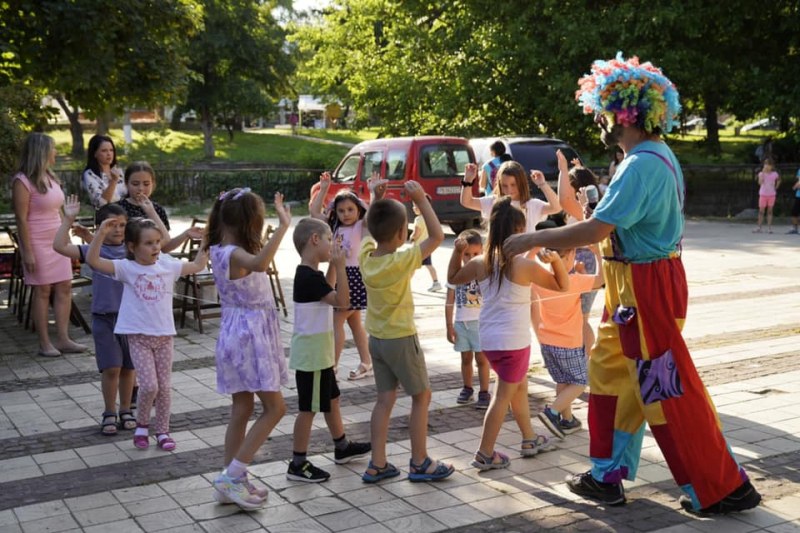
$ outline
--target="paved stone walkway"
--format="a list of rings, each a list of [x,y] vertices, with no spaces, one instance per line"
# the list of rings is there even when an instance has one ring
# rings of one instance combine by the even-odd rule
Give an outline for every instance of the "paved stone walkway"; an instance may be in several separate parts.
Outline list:
[[[315,421],[310,450],[312,461],[333,473],[327,484],[307,485],[284,479],[297,401],[293,381],[283,390],[289,410],[250,468],[258,483],[270,488],[268,507],[249,514],[213,502],[210,482],[222,466],[222,443],[230,400],[215,393],[214,346],[218,321],[206,321],[206,334],[199,334],[191,325],[178,331],[174,368],[172,432],[179,446],[175,452],[134,450],[129,431],[110,438],[99,435],[97,418],[103,408],[93,356],[72,355],[54,360],[35,357],[35,334],[21,330],[9,312],[0,308],[0,532],[77,531],[276,531],[422,532],[452,529],[463,532],[564,530],[571,531],[800,531],[800,299],[800,268],[796,261],[800,239],[792,235],[752,235],[747,227],[737,224],[689,222],[684,243],[691,298],[685,334],[699,369],[718,408],[731,447],[765,497],[763,506],[752,512],[718,519],[697,519],[678,510],[678,492],[650,433],[646,436],[639,479],[626,485],[630,502],[623,507],[605,508],[574,497],[562,484],[565,475],[587,469],[588,431],[572,434],[554,451],[529,459],[516,458],[519,438],[509,418],[503,429],[497,446],[514,458],[509,469],[480,474],[468,465],[479,440],[483,412],[454,403],[460,388],[459,358],[443,337],[444,295],[425,292],[431,279],[421,270],[414,281],[417,321],[430,370],[433,393],[428,439],[431,455],[454,463],[458,472],[439,484],[411,484],[401,477],[375,486],[363,485],[359,476],[366,464],[333,465],[333,447],[322,417]],[[342,409],[349,437],[367,439],[369,414],[376,398],[373,383],[341,381]],[[390,429],[390,460],[405,470],[410,454],[407,427],[410,398],[400,395]],[[552,398],[554,388],[542,366],[533,365],[529,375],[531,408],[535,413]],[[287,235],[277,257],[283,285],[289,299],[296,255]],[[443,279],[452,242],[450,237],[433,259]],[[358,361],[352,343],[348,343],[340,366],[343,374]],[[289,318],[281,321],[285,347],[291,335],[291,305]],[[86,310],[90,295],[76,294],[76,301]],[[90,344],[92,339],[73,329],[74,338]],[[577,417],[586,419],[586,404],[579,403]],[[599,297],[592,318],[596,324],[601,306]],[[546,431],[534,420],[536,431]]]

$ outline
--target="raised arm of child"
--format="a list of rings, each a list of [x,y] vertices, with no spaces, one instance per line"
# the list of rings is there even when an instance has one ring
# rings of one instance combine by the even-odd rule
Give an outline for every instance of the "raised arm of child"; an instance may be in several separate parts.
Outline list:
[[[56,252],[72,259],[80,259],[80,253],[78,246],[72,243],[70,237],[70,230],[80,210],[80,204],[77,195],[69,195],[66,199],[63,210],[64,216],[54,238],[53,247]]]
[[[322,212],[323,203],[331,184],[331,176],[329,172],[323,172],[320,177],[320,188],[317,195],[313,198],[309,208],[309,214],[310,216],[327,222],[327,218]]]
[[[516,256],[512,259],[513,263],[512,280],[516,283],[523,285],[534,283],[547,289],[561,292],[566,291],[569,287],[569,278],[566,269],[557,252],[549,250],[543,249],[538,252],[537,256],[542,263],[552,265],[552,273],[546,269],[536,261],[522,256]]]
[[[183,262],[181,270],[181,276],[183,276],[195,274],[205,269],[209,259],[209,251],[206,245],[206,237],[202,236],[202,241],[193,262]]]
[[[287,231],[291,223],[291,216],[289,207],[284,204],[284,198],[282,193],[276,192],[274,198],[276,211],[279,221],[279,226],[268,241],[256,255],[251,254],[243,249],[239,247],[231,253],[231,271],[237,270],[241,271],[245,271],[244,274],[251,272],[265,272],[273,260],[281,242]]]
[[[557,150],[556,154],[557,158],[559,172],[558,183],[558,199],[563,210],[569,215],[578,220],[583,220],[583,210],[580,204],[576,198],[576,194],[569,180],[569,167],[566,157],[561,150]]]
[[[455,295],[455,289],[448,287],[446,294],[445,312],[446,330],[446,338],[449,343],[454,344],[456,340],[456,336],[453,319],[454,317]]]
[[[558,195],[553,190],[547,182],[543,173],[538,170],[531,170],[531,179],[536,186],[542,191],[547,201],[547,206],[542,210],[543,215],[548,215],[558,213],[562,210]]]
[[[603,269],[603,260],[597,244],[589,246],[595,257],[596,261],[596,272],[593,287],[593,289],[597,289],[602,288],[605,284],[604,274]]]
[[[481,210],[480,200],[472,195],[472,186],[464,186],[462,185],[460,197],[460,202],[463,207],[474,210],[479,211]],[[477,165],[474,163],[469,163],[465,166],[464,183],[472,184],[477,176]]]
[[[114,262],[110,260],[100,257],[100,250],[107,234],[111,231],[114,220],[110,218],[103,221],[97,230],[94,238],[87,253],[86,261],[90,266],[94,270],[104,274],[113,275],[115,272]]]
[[[348,281],[345,268],[346,264],[346,256],[344,250],[338,245],[334,244],[331,255],[329,271],[335,271],[335,278],[340,281],[335,285],[336,289],[324,297],[322,301],[339,309],[346,310],[350,304]]]
[[[388,185],[388,180],[380,178],[379,173],[373,172],[370,178],[367,179],[367,183],[370,194],[370,207],[375,202],[384,198]],[[367,208],[367,212],[364,217],[364,223],[362,223],[362,233],[361,237],[362,239],[370,235],[367,222],[366,222],[369,212],[369,205]]]
[[[439,247],[444,239],[444,233],[440,223],[431,205],[426,196],[423,188],[417,181],[410,180],[405,183],[406,191],[421,213],[424,221],[428,230],[428,237],[419,243],[421,254],[423,258],[431,255],[435,249]]]

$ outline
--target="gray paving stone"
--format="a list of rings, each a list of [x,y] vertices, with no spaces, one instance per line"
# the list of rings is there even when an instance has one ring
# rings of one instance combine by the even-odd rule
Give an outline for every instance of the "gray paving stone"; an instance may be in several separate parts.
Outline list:
[[[80,525],[84,527],[102,524],[109,524],[109,529],[113,527],[110,523],[127,519],[130,516],[127,510],[119,504],[72,512],[73,515]]]

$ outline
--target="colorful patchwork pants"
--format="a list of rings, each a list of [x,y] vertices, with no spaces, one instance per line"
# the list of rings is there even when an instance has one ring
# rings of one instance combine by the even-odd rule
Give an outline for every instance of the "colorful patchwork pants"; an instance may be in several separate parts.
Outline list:
[[[643,264],[631,264],[613,260],[603,262],[606,284],[604,312],[596,343],[592,350],[588,370],[591,391],[589,409],[590,449],[593,478],[606,482],[619,482],[623,479],[635,480],[644,434],[644,421],[648,423],[676,482],[691,499],[697,509],[719,502],[748,479],[735,460],[721,432],[721,424],[713,404],[698,374],[681,333],[687,310],[688,291],[683,266],[679,256]],[[605,256],[613,252],[607,239],[601,247]]]
[[[154,429],[155,433],[169,433],[169,427],[171,400],[171,377],[173,354],[173,336],[155,336],[135,334],[130,334],[128,340],[130,353],[136,372],[139,389],[137,400],[137,425],[148,426],[150,419],[151,409],[155,403],[155,420]]]

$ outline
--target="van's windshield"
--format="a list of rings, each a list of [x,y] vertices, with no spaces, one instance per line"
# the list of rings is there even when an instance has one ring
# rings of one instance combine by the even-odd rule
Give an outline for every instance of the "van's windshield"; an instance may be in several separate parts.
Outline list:
[[[470,163],[470,155],[468,147],[463,145],[439,144],[433,145],[423,146],[420,151],[420,175],[424,178],[457,177],[463,177],[465,165]]]

